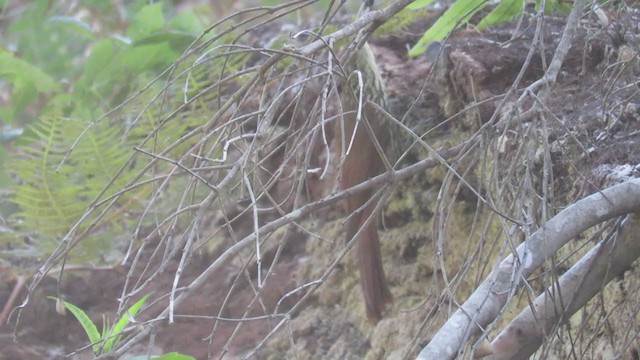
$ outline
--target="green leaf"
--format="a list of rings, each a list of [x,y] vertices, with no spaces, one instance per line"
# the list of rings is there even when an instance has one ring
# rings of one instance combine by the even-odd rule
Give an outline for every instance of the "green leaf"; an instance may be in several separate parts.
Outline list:
[[[162,2],[157,3],[144,6],[135,16],[132,23],[127,30],[127,36],[135,41],[149,36],[164,29],[164,18],[162,6]]]
[[[46,20],[50,23],[55,24],[67,29],[71,30],[74,34],[79,35],[91,40],[96,39],[91,28],[87,23],[73,17],[67,16],[54,16]]]
[[[108,68],[113,58],[114,52],[114,39],[105,39],[96,43],[93,47],[90,55],[86,60],[83,73],[84,79],[89,87],[94,82],[96,78]]]
[[[11,122],[15,119],[15,115],[16,115],[14,106],[0,106],[0,121],[5,123],[6,124],[11,124]]]
[[[103,313],[102,318],[102,325],[101,334],[101,339],[106,339],[110,330],[109,324],[109,320]]]
[[[118,342],[120,333],[124,330],[129,323],[130,319],[136,315],[140,310],[149,297],[149,293],[140,299],[140,300],[130,307],[126,313],[122,315],[118,321],[111,330],[109,338],[106,341],[103,350],[106,353],[110,352],[114,344]]]
[[[49,5],[47,2],[41,1],[34,1],[29,4],[25,7],[24,12],[20,17],[10,28],[10,33],[20,33],[25,32],[31,29],[33,25],[42,25],[46,20],[46,13],[48,9]]]
[[[19,58],[16,58],[12,53],[4,51],[0,51],[0,79],[6,79],[12,86],[12,97],[11,102],[14,104],[12,112],[6,112],[4,121],[10,122],[25,109],[28,105],[34,101],[38,94],[52,92],[58,89],[59,87],[55,80],[40,69]]]
[[[74,138],[69,139],[69,132],[78,132],[82,130],[81,123],[58,117],[44,117],[27,128],[24,136],[25,144],[19,147],[21,151],[9,168],[22,182],[22,186],[16,187],[12,201],[20,206],[20,210],[16,215],[23,220],[22,226],[41,232],[47,232],[53,237],[67,231],[74,218],[82,214],[85,203],[77,199],[83,192],[84,184],[71,180],[78,176],[67,168],[57,172],[55,170],[70,142]]]
[[[76,318],[80,322],[92,345],[94,353],[95,355],[99,350],[100,346],[100,342],[102,339],[95,325],[84,311],[71,303],[63,300],[65,308],[69,310]],[[58,298],[51,296],[47,297],[48,298],[58,302]]]
[[[182,51],[196,39],[196,37],[188,33],[179,31],[166,31],[168,32],[158,33],[150,36],[135,42],[133,46],[158,45],[156,44],[166,43],[170,44],[172,48],[180,52]]]
[[[11,99],[13,104],[13,110],[11,114],[12,117],[6,120],[10,121],[14,120],[16,116],[22,113],[31,103],[35,101],[38,95],[38,91],[33,82],[27,81],[24,78],[14,79],[11,95]]]
[[[523,4],[523,0],[502,0],[497,7],[492,10],[478,25],[478,29],[483,29],[489,26],[497,24],[511,20],[515,16],[519,14],[522,9]]]
[[[407,10],[408,9],[416,10],[427,6],[433,3],[435,1],[433,0],[417,0],[407,6]]]
[[[484,8],[488,3],[484,0],[457,0],[436,22],[423,36],[413,48],[409,52],[409,56],[416,56],[424,53],[431,42],[445,39],[450,33],[458,27],[467,23],[470,18],[476,13]]]
[[[74,79],[82,68],[77,65],[79,59],[81,59],[92,36],[85,27],[75,20],[58,18],[51,21],[51,13],[59,11],[56,5],[50,1],[30,1],[25,3],[23,11],[10,28],[9,33],[16,35],[15,41],[10,41],[22,59],[39,68],[51,76],[58,78]]]
[[[175,61],[179,55],[171,46],[168,42],[160,42],[162,43],[157,43],[145,45],[133,46],[125,51],[120,58],[121,63],[133,74],[139,74],[145,71],[152,70],[163,70]]]
[[[203,23],[197,15],[193,12],[190,11],[179,14],[172,19],[169,25],[171,29],[180,31],[196,36],[200,35],[205,29],[205,27]]]

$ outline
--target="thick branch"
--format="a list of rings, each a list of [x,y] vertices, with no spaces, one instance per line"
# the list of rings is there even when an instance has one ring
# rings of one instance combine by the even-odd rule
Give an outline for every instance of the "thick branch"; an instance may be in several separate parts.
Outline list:
[[[539,347],[544,337],[549,335],[555,326],[559,325],[566,321],[592,298],[601,291],[605,284],[626,271],[640,255],[640,242],[637,237],[640,232],[640,214],[635,213],[630,215],[625,221],[617,236],[609,240],[603,240],[589,252],[567,272],[560,278],[559,283],[555,284],[535,300],[532,307],[527,308],[515,318],[498,336],[492,343],[494,355],[489,359],[496,360],[519,359],[529,358]]]
[[[427,346],[419,353],[418,360],[437,359],[453,359],[463,347],[464,343],[468,337],[480,334],[481,330],[495,320],[504,306],[511,292],[521,285],[523,279],[528,277],[562,246],[589,228],[609,219],[629,213],[640,211],[640,179],[634,179],[591,195],[573,204],[555,216],[517,248],[515,254],[510,255],[500,263],[469,298],[438,331]]]

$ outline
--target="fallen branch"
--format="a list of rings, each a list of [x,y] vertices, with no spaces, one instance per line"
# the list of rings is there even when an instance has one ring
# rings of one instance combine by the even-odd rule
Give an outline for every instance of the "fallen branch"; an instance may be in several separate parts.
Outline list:
[[[629,215],[622,225],[617,235],[609,239],[603,240],[584,256],[551,287],[533,302],[533,307],[528,307],[511,321],[509,325],[498,335],[492,343],[493,353],[491,360],[524,359],[533,354],[540,346],[544,337],[549,335],[555,327],[566,321],[596,295],[601,292],[604,285],[627,270],[640,255],[640,241],[636,238],[640,232],[640,214],[636,213]]]
[[[535,271],[561,247],[584,231],[604,221],[633,212],[640,212],[640,179],[633,179],[589,196],[571,205],[547,222],[516,249],[515,253],[505,258],[480,285],[469,298],[440,329],[434,336],[431,341],[419,354],[418,360],[437,359],[452,359],[457,356],[469,338],[479,335],[482,330],[496,319],[505,305],[510,295],[522,285],[523,281]]]

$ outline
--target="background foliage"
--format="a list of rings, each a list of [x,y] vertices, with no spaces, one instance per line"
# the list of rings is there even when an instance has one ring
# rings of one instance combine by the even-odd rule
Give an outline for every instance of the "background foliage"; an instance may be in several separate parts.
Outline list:
[[[11,155],[1,157],[4,167],[2,184],[11,194],[2,210],[10,231],[3,233],[4,255],[38,257],[51,252],[63,236],[104,189],[106,196],[124,187],[141,165],[131,162],[124,168],[131,155],[133,139],[144,136],[154,124],[143,121],[151,118],[158,109],[149,107],[136,124],[136,130],[124,133],[133,126],[131,114],[117,111],[117,107],[147,84],[160,89],[161,82],[150,82],[169,67],[196,38],[203,33],[205,21],[210,12],[206,6],[177,14],[169,0],[150,4],[146,1],[134,1],[121,8],[111,2],[86,1],[74,7],[64,2],[36,1],[16,4],[3,3],[6,20],[2,24],[9,36],[3,37],[0,46],[0,90],[6,100],[0,104],[0,118],[9,130],[24,130],[24,135],[13,144],[5,144]],[[127,216],[104,220],[103,225],[91,232],[76,253],[81,259],[111,260],[119,254],[113,250]],[[141,189],[136,193],[131,193],[117,204],[123,215],[137,205],[148,189]],[[128,106],[134,109],[144,106],[149,96],[140,96]],[[115,173],[122,172],[112,184]]]

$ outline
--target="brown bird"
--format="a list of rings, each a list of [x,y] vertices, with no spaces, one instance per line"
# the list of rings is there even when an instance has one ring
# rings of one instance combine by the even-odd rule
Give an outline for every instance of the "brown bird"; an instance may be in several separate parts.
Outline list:
[[[342,152],[346,152],[340,185],[341,189],[346,189],[368,180],[384,171],[383,161],[375,146],[374,141],[366,127],[368,123],[380,146],[384,149],[388,147],[391,139],[390,130],[383,121],[383,117],[371,102],[375,102],[384,108],[386,103],[384,88],[371,48],[366,43],[355,55],[353,66],[362,73],[364,97],[362,105],[362,117],[357,124],[358,96],[357,82],[352,79],[357,77],[353,71],[350,75],[350,80],[342,90],[341,96],[345,112],[344,123],[337,122],[335,134],[340,139]],[[387,304],[392,302],[392,296],[387,283],[382,263],[379,238],[377,230],[379,222],[379,214],[373,214],[377,201],[371,201],[362,208],[371,198],[376,189],[370,189],[355,194],[347,199],[344,204],[346,213],[350,216],[346,226],[347,240],[351,240],[370,217],[375,217],[362,231],[357,240],[357,250],[359,259],[361,283],[365,301],[367,317],[373,323],[379,322]]]

